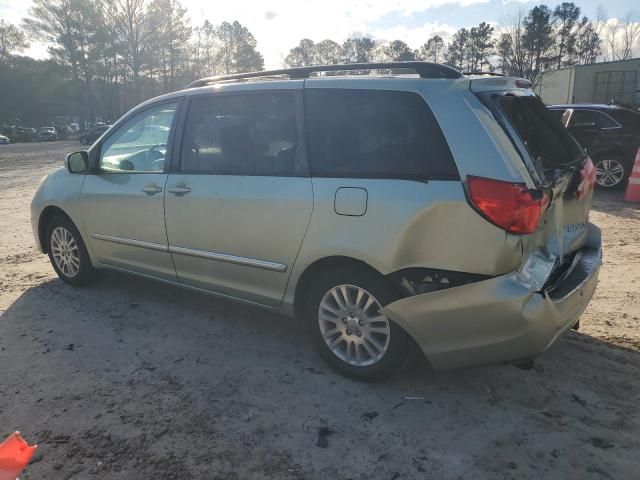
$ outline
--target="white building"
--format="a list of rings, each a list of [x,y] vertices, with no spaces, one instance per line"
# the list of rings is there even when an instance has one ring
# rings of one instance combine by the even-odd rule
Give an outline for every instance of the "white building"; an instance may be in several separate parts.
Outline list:
[[[615,61],[569,67],[544,73],[534,90],[543,100],[547,104],[598,103],[608,103],[613,100],[620,103],[640,105],[640,58],[625,60]]]

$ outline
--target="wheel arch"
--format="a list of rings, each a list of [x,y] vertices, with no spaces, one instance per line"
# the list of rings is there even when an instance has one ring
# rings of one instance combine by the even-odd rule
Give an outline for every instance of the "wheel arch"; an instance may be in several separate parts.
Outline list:
[[[369,273],[382,279],[389,287],[390,291],[397,295],[397,287],[383,274],[378,270],[367,263],[361,260],[346,256],[341,256],[336,255],[321,258],[308,265],[301,274],[296,284],[294,296],[294,314],[299,319],[302,315],[307,293],[312,282],[319,274],[326,271],[347,268],[358,269]]]
[[[46,230],[52,218],[58,215],[64,216],[75,225],[75,223],[71,218],[65,211],[58,207],[53,205],[50,205],[43,209],[40,215],[38,222],[38,237],[41,246],[44,253],[48,253],[47,249],[46,234]]]
[[[612,157],[618,159],[624,163],[625,161],[625,156],[624,151],[614,148],[604,148],[594,152],[590,154],[591,157],[594,163],[601,160],[607,159],[607,157]]]

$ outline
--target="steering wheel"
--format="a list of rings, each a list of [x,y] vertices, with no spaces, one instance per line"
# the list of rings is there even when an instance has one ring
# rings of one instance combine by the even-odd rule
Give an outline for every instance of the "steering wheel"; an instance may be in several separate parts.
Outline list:
[[[160,145],[155,145],[148,149],[147,154],[147,158],[150,162],[151,170],[156,171],[162,171],[164,167],[165,158],[166,154],[158,150],[161,148],[166,148],[166,145]],[[154,154],[156,155],[152,155],[152,151]],[[155,158],[152,157],[155,156]]]

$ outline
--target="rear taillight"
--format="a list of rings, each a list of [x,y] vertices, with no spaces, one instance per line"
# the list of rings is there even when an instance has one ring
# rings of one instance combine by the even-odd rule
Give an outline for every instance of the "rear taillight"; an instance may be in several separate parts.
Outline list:
[[[593,190],[595,186],[596,176],[596,170],[590,157],[587,157],[580,172],[580,182],[577,189],[577,196],[578,200],[582,199],[587,195]]]
[[[469,196],[472,203],[484,217],[498,227],[515,234],[529,234],[535,232],[538,227],[541,217],[549,205],[550,197],[548,193],[538,190],[531,190],[521,183],[514,183],[478,177],[468,176],[467,181]]]

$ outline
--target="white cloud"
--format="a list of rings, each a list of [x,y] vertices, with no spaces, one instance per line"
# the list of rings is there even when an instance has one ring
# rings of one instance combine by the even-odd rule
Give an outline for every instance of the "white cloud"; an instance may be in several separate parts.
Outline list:
[[[417,48],[423,44],[431,37],[435,35],[440,35],[443,39],[448,40],[460,27],[438,22],[428,22],[418,27],[407,27],[403,25],[398,25],[387,28],[374,29],[371,33],[375,39],[386,40],[393,40],[398,39],[403,41],[413,48]]]

